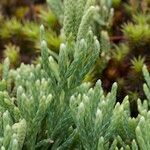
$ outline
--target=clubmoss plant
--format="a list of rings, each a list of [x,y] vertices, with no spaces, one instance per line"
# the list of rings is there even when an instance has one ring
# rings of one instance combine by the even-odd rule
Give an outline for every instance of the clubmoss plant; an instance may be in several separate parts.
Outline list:
[[[81,84],[85,76],[89,71],[94,64],[98,57],[100,48],[97,38],[93,35],[92,31],[88,31],[87,36],[83,39],[71,42],[71,44],[67,43],[60,45],[60,51],[58,59],[49,56],[49,51],[45,39],[44,28],[45,27],[41,26],[41,63],[36,66],[30,65],[22,65],[16,70],[8,71],[9,63],[7,59],[4,64],[3,75],[3,80],[1,81],[2,97],[3,97],[2,101],[5,101],[2,106],[4,110],[8,110],[13,115],[13,119],[14,123],[18,122],[21,118],[26,120],[27,127],[26,136],[26,140],[24,144],[24,148],[33,150],[37,148],[48,149],[48,148],[55,149],[59,148],[62,143],[67,142],[67,138],[70,141],[69,136],[74,133],[74,130],[70,130],[72,123],[72,119],[70,114],[69,103],[69,98],[74,92],[77,86]],[[6,95],[7,99],[8,100],[4,100]],[[2,92],[7,90],[7,92]],[[83,32],[82,30],[79,31]]]
[[[61,36],[62,40],[66,39],[68,41],[74,40],[75,41],[82,39],[85,35],[83,34],[87,34],[90,26],[92,26],[92,30],[94,33],[98,38],[100,40],[100,44],[103,50],[102,54],[101,54],[97,60],[95,65],[90,72],[86,77],[85,81],[89,81],[95,83],[97,79],[101,76],[103,71],[106,67],[110,58],[110,47],[111,49],[109,36],[107,32],[110,27],[111,27],[113,15],[113,9],[111,6],[112,3],[111,0],[104,1],[102,0],[94,1],[96,0],[87,0],[89,1],[81,0],[76,1],[74,0],[69,0],[71,1],[66,0],[63,4],[62,1],[47,0],[47,1],[49,5],[52,9],[56,15],[60,11],[56,11],[59,6],[61,13],[61,18],[64,18],[62,22],[58,16],[59,23],[60,22],[63,27],[61,31]]]
[[[22,63],[19,68],[9,70],[10,62],[7,57],[4,61],[2,78],[0,82],[0,149],[5,150],[71,150],[73,149],[82,150],[149,150],[149,142],[150,136],[148,131],[150,118],[148,108],[150,82],[150,76],[145,66],[143,70],[147,85],[144,85],[144,90],[148,100],[142,103],[139,99],[138,101],[138,108],[139,114],[136,118],[131,117],[130,105],[128,96],[125,97],[122,103],[116,102],[117,94],[117,83],[114,83],[109,93],[105,93],[102,87],[100,79],[99,79],[93,87],[90,83],[85,83],[85,78],[94,66],[100,55],[104,55],[110,47],[107,32],[103,31],[101,33],[101,41],[99,41],[92,31],[93,27],[88,24],[88,21],[93,15],[97,11],[97,7],[93,6],[93,1],[87,1],[85,8],[85,12],[77,19],[72,13],[66,14],[68,10],[77,8],[73,0],[65,0],[64,5],[65,13],[62,31],[65,35],[65,39],[63,43],[61,43],[58,56],[53,53],[48,47],[48,43],[46,41],[46,34],[43,24],[40,28],[40,34],[41,56],[37,65],[26,65]],[[83,5],[85,1],[81,1],[78,3]],[[77,20],[80,24],[75,24]],[[74,4],[75,8],[70,4]],[[75,21],[70,17],[74,17]]]

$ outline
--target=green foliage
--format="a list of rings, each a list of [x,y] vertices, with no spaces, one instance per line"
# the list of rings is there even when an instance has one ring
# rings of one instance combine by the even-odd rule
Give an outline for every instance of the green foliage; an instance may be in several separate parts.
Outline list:
[[[110,29],[111,25],[112,25],[112,21],[114,13],[114,9],[112,7],[112,2],[113,4],[112,0],[104,0],[106,1],[102,0],[98,0],[99,5],[98,14],[97,12],[95,16],[95,20],[99,25],[101,30],[102,28],[109,29]]]
[[[150,76],[146,66],[144,64],[143,69],[143,74],[146,81],[146,84],[143,85],[143,88],[148,101],[148,105],[150,105],[150,97],[149,93],[150,83]],[[147,105],[145,104],[144,104],[145,106]],[[146,110],[148,110],[147,108]],[[145,103],[146,103],[146,102],[145,101]],[[148,109],[148,106],[147,107]]]
[[[65,37],[72,36],[72,38],[79,40],[80,40],[84,37],[88,30],[94,14],[96,12],[96,8],[92,6],[95,2],[91,0],[88,0],[87,2],[83,0],[82,1],[78,0],[77,4],[75,0],[65,0],[64,3],[65,10],[64,13],[64,17],[63,30]]]
[[[0,93],[1,101],[0,103],[1,113],[4,113],[3,118],[0,122],[1,127],[2,148],[19,149],[25,148],[26,149],[70,149],[75,147],[78,149],[88,149],[99,150],[104,149],[112,150],[120,148],[124,150],[129,149],[133,150],[138,148],[142,149],[145,148],[149,149],[148,140],[149,142],[149,133],[144,134],[148,127],[149,121],[148,105],[144,101],[143,105],[140,101],[138,103],[140,115],[136,118],[130,118],[130,110],[128,97],[125,97],[122,103],[116,103],[117,85],[115,82],[113,86],[111,92],[106,95],[103,90],[100,81],[97,81],[96,85],[92,88],[90,88],[90,84],[86,83],[81,84],[84,76],[88,71],[88,68],[84,68],[88,63],[82,64],[81,60],[86,60],[79,57],[86,58],[89,57],[83,52],[78,55],[74,52],[74,56],[71,62],[67,58],[70,51],[65,44],[62,44],[60,48],[60,54],[57,61],[52,58],[47,52],[46,42],[42,40],[41,42],[42,50],[42,61],[41,59],[42,66],[39,64],[35,66],[22,64],[17,70],[8,71],[9,63],[8,59],[4,61],[3,74],[3,79],[0,85],[1,92]],[[144,66],[143,70],[146,80],[150,79],[148,72]],[[88,43],[82,40],[78,43],[78,47]],[[14,83],[13,91],[10,91],[10,82]],[[99,49],[98,43],[95,40],[95,49]],[[43,33],[43,25],[41,28],[41,33]],[[77,81],[73,82],[76,75]],[[79,144],[73,146],[74,142]],[[80,68],[81,74],[78,72]]]
[[[100,44],[102,51],[99,57],[99,59],[97,59],[97,61],[95,65],[86,76],[85,81],[89,81],[95,83],[100,75],[101,75],[103,71],[107,66],[108,62],[110,59],[111,54],[110,52],[111,46],[109,37],[107,31],[103,31],[103,30],[101,31]]]
[[[69,38],[78,39],[76,40],[83,38],[84,34],[88,31],[89,26],[96,22],[99,26],[101,31],[102,29],[109,28],[112,23],[113,11],[113,10],[111,7],[111,0],[107,0],[105,1],[101,0],[95,1],[97,0],[86,0],[88,1],[82,0],[76,0],[78,1],[72,0],[67,0],[62,3],[63,2],[59,0],[53,1],[55,0],[47,0],[48,3],[52,9],[63,26],[63,31],[62,35],[64,38],[64,35],[67,39]],[[64,18],[63,24],[62,22],[62,18]],[[95,7],[95,8],[93,7],[94,5]]]
[[[149,12],[149,0],[130,0],[127,2],[129,3],[125,5],[126,11],[131,15],[139,13],[138,12],[142,13],[146,13]]]
[[[118,8],[120,6],[121,2],[121,0],[112,0],[113,9],[114,8]]]
[[[142,72],[142,68],[144,64],[145,59],[140,57],[140,55],[138,58],[134,58],[131,62],[132,62],[132,67],[135,71],[135,72],[139,73]]]
[[[31,9],[27,7],[27,3],[16,1],[12,0],[14,1],[6,1],[6,3],[0,2],[1,7],[4,6],[1,10],[0,17],[0,47],[2,52],[1,55],[1,59],[8,57],[9,57],[11,65],[11,67],[15,68],[19,66],[20,62],[31,63],[37,61],[39,54],[40,47],[39,38],[40,37],[39,26],[42,22],[45,26],[47,31],[45,37],[46,42],[47,41],[48,45],[54,52],[54,54],[58,52],[60,44],[60,39],[58,36],[60,27],[57,21],[57,19],[50,9],[46,8],[48,7],[44,5],[37,5],[33,6],[32,10]],[[13,7],[9,9],[9,5],[11,5],[11,2]],[[34,17],[34,20],[30,20],[30,17]],[[11,42],[13,46],[10,45]],[[33,11],[31,14],[30,10],[31,11]],[[8,13],[10,12],[11,14]]]
[[[26,47],[27,47],[23,42],[27,42],[28,44],[28,49],[30,49],[30,52],[32,48],[35,49],[35,50],[40,48],[38,43],[39,39],[39,25],[37,23],[33,22],[26,22],[23,24],[18,20],[15,18],[13,18],[11,19],[1,23],[0,26],[1,26],[0,33],[0,37],[4,40],[8,40],[12,38],[13,37],[15,37],[18,41],[22,42],[22,44]],[[60,41],[55,32],[51,30],[48,30],[46,37],[46,39],[50,47],[56,50],[58,49],[60,42]],[[17,44],[21,46],[21,43],[17,43]],[[21,40],[20,38],[21,35]],[[31,44],[32,42],[32,46]]]
[[[26,121],[23,119],[19,121],[19,122],[12,125],[12,119],[8,111],[7,111],[3,113],[1,117],[1,141],[0,143],[1,149],[15,150],[22,149],[26,134]]]
[[[12,119],[7,118],[15,131],[17,130],[22,136],[19,138],[18,143],[25,148],[33,150],[37,148],[44,149],[52,148],[53,149],[70,149],[76,137],[78,142],[78,150],[81,146],[85,149],[112,149],[118,145],[125,147],[127,143],[135,137],[135,129],[138,120],[130,118],[130,114],[128,97],[125,98],[122,104],[116,103],[117,84],[114,84],[110,93],[106,95],[102,89],[100,80],[98,81],[95,87],[89,89],[90,84],[85,83],[81,85],[80,75],[84,77],[84,69],[81,68],[83,74],[78,74],[77,70],[71,73],[71,67],[74,61],[72,62],[64,73],[61,72],[61,68],[65,66],[65,62],[66,58],[59,56],[63,62],[59,63],[59,59],[57,64],[51,56],[47,59],[47,55],[45,42],[42,42],[42,69],[40,65],[35,66],[31,65],[22,65],[16,70],[8,71],[9,60],[5,60],[4,67],[3,79],[1,82],[1,90],[0,94],[1,98],[1,112],[10,112]],[[20,119],[24,119],[24,123],[20,125],[23,132],[16,128],[16,124]],[[13,94],[9,90],[9,83],[13,81],[14,83]],[[70,78],[76,74],[79,81],[74,82]],[[70,74],[66,80],[67,84],[65,83],[64,78],[67,74]],[[11,142],[8,140],[8,144],[3,146],[8,147]],[[64,50],[65,45],[61,45],[61,50]],[[6,120],[5,126],[9,123]],[[66,48],[63,52],[67,52]],[[3,85],[7,82],[7,86]],[[75,129],[73,129],[74,123],[75,125]],[[111,143],[112,139],[115,142]],[[48,64],[47,68],[44,67]],[[56,68],[58,64],[59,68]],[[24,137],[26,132],[26,138]],[[10,139],[6,133],[7,137]],[[24,138],[25,142],[23,143]]]
[[[141,2],[139,1],[130,1],[130,2],[132,5],[132,9],[136,12],[132,13],[132,22],[130,22],[124,25],[123,28],[123,32],[125,36],[129,41],[129,45],[132,50],[137,49],[142,49],[142,50],[146,48],[147,47],[149,48],[149,42],[150,33],[148,29],[150,24],[150,20],[149,11],[148,1],[146,0],[142,0]],[[136,10],[138,9],[139,11]],[[134,13],[137,12],[139,13]],[[130,6],[131,8],[131,4]]]
[[[19,65],[20,61],[20,51],[19,47],[16,46],[11,44],[11,43],[5,46],[4,54],[4,57],[7,58],[8,57],[12,66],[15,67],[17,67]]]
[[[113,53],[113,58],[119,62],[122,62],[128,54],[129,53],[129,49],[127,45],[122,43],[120,45],[116,46],[115,47],[115,51]]]
[[[52,56],[49,56],[49,51],[45,42],[44,27],[41,25],[41,65],[39,64],[36,66],[31,65],[26,65],[22,64],[17,70],[8,71],[9,65],[8,59],[4,62],[3,76],[3,80],[1,81],[2,97],[2,108],[9,111],[13,117],[14,123],[18,122],[21,119],[25,119],[27,124],[26,137],[26,142],[24,143],[24,147],[32,150],[38,148],[47,149],[51,146],[51,149],[57,149],[64,141],[66,144],[68,138],[73,134],[74,134],[74,130],[70,130],[72,123],[72,119],[70,114],[70,110],[68,106],[69,102],[69,98],[74,92],[77,86],[81,84],[85,76],[89,71],[95,62],[98,57],[100,48],[99,43],[97,39],[90,30],[88,33],[86,38],[79,41],[63,44],[61,44],[59,56],[56,61]]]
[[[75,95],[71,97],[70,108],[71,106],[72,117],[73,117],[78,130],[81,141],[84,148],[85,149],[97,149],[98,147],[99,139],[102,135],[103,136],[109,137],[112,133],[108,129],[109,129],[109,124],[110,124],[112,111],[115,103],[116,93],[116,85],[114,85],[112,93],[109,95],[113,96],[111,99],[104,97],[104,94],[102,88],[101,90],[101,85],[100,81],[98,81],[95,87],[88,90],[88,88],[84,92],[83,90],[81,91],[81,89],[86,89],[86,88],[83,87],[85,86],[89,87],[87,85],[83,85],[80,87],[79,94],[75,94]],[[109,111],[108,109],[106,113],[106,108],[104,107],[108,107],[107,105],[108,105],[110,106]],[[107,99],[107,102],[105,102],[106,100],[104,99]],[[108,131],[106,134],[107,129],[108,130]],[[110,132],[110,135],[106,135],[109,134]],[[93,140],[88,140],[91,139]]]
[[[92,26],[91,30],[100,38],[100,44],[103,51],[101,55],[97,60],[96,64],[95,65],[90,71],[90,72],[86,77],[85,81],[89,81],[96,82],[97,78],[102,74],[102,72],[106,67],[110,58],[110,40],[106,28],[107,30],[110,26],[112,22],[113,10],[111,7],[111,0],[104,1],[100,0],[101,1],[89,0],[88,1],[82,0],[77,0],[79,1],[71,0],[65,0],[63,4],[61,3],[63,2],[59,1],[48,0],[50,7],[55,7],[56,10],[58,8],[52,4],[63,5],[64,10],[63,15],[64,20],[63,23],[63,28],[61,34],[62,40],[66,39],[68,42],[72,40],[77,41],[78,41],[87,36],[90,26]]]
[[[140,149],[143,150],[148,150],[150,148],[149,144],[149,140],[150,136],[149,132],[145,132],[148,131],[150,127],[149,128],[150,118],[150,112],[147,112],[147,115],[145,119],[143,116],[141,117],[137,127],[136,130],[137,141],[138,141]]]
[[[138,103],[138,109],[140,113],[140,119],[137,127],[136,128],[136,135],[139,146],[140,149],[143,150],[148,150],[150,148],[149,145],[149,141],[150,135],[148,131],[149,130],[150,116],[149,108],[150,104],[150,88],[149,90],[150,86],[150,76],[146,66],[144,64],[143,69],[143,74],[146,81],[146,84],[143,85],[143,87],[145,94],[147,98],[147,102],[145,99],[143,102],[143,104],[139,98]]]
[[[150,20],[148,0],[130,0],[126,2],[122,2],[119,8],[116,8],[116,11],[114,21],[114,27],[116,30],[116,32],[113,38],[117,40],[114,42],[118,44],[115,47],[115,49],[113,53],[113,57],[110,62],[110,63],[106,72],[107,76],[108,79],[103,79],[106,80],[106,85],[109,89],[112,82],[113,81],[119,81],[118,85],[120,89],[119,96],[117,97],[122,98],[128,94],[131,100],[131,105],[132,112],[136,114],[137,111],[136,106],[136,102],[138,97],[142,98],[143,100],[144,96],[144,93],[142,88],[143,80],[142,71],[142,67],[144,62],[149,62],[149,55],[150,43],[149,45],[150,38],[149,40],[150,34],[149,30]],[[128,9],[123,9],[126,7]],[[119,21],[116,23],[117,19]],[[122,27],[120,30],[120,26]]]
[[[137,24],[135,25],[131,23],[127,23],[129,24],[125,25],[123,31],[126,37],[128,38],[132,48],[134,45],[134,47],[143,46],[147,45],[149,42],[148,42],[150,39],[149,39],[150,37],[149,24]]]
[[[47,2],[50,6],[50,7],[58,19],[60,23],[61,25],[63,21],[63,19],[64,7],[62,1],[60,0],[47,0]]]
[[[146,82],[144,85],[144,91],[148,100],[143,102],[139,99],[137,103],[139,114],[136,118],[131,117],[131,113],[129,101],[129,96],[125,97],[122,102],[117,102],[117,83],[114,83],[109,94],[103,90],[100,79],[93,85],[85,82],[92,71],[96,69],[95,65],[99,57],[101,58],[101,67],[105,67],[110,57],[110,42],[108,34],[103,28],[110,26],[111,14],[111,0],[104,1],[104,0],[99,1],[100,7],[95,6],[96,1],[92,0],[84,1],[86,0],[65,0],[62,6],[62,1],[48,0],[49,3],[56,16],[59,18],[60,24],[63,24],[62,31],[62,36],[65,35],[64,43],[60,43],[59,53],[58,55],[51,50],[52,48],[47,40],[54,43],[51,39],[47,29],[45,30],[43,24],[38,31],[38,25],[31,22],[27,23],[21,29],[22,24],[15,19],[11,20],[14,25],[11,30],[11,36],[23,34],[26,37],[30,35],[29,41],[40,40],[41,54],[39,61],[36,65],[28,65],[22,64],[19,68],[9,70],[10,65],[10,61],[16,59],[17,54],[13,51],[13,56],[6,53],[8,58],[4,59],[2,78],[0,82],[0,145],[2,150],[8,149],[9,150],[64,150],[66,149],[91,150],[149,150],[149,142],[150,136],[149,132],[150,114],[148,110],[150,103],[150,76],[146,67],[143,67],[143,72]],[[94,21],[98,19],[98,13],[101,17],[100,41],[94,34],[95,30]],[[134,68],[137,72],[141,71],[144,60],[140,57],[132,61]],[[125,50],[121,53],[117,52],[115,55],[119,62],[127,55],[128,49],[122,45],[120,49]],[[45,21],[44,26],[48,20],[54,21],[55,19],[44,16],[44,11],[41,17]],[[7,22],[3,34],[9,38],[7,29],[11,22]],[[141,21],[140,25],[144,25],[144,21]],[[16,46],[10,48],[17,49]],[[39,47],[38,42],[35,46]],[[59,15],[64,12],[63,16]],[[7,47],[8,51],[10,47]]]

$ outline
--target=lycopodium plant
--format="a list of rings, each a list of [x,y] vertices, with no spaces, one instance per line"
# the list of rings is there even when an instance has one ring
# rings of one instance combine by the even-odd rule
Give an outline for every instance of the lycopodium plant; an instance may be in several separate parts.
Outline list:
[[[86,31],[83,27],[80,30],[79,35],[85,35],[85,37],[74,41],[68,42],[61,44],[60,48],[60,52],[58,57],[53,57],[49,55],[49,51],[45,39],[44,28],[45,27],[41,26],[41,63],[35,66],[31,65],[26,65],[22,64],[17,70],[13,70],[9,71],[9,60],[7,59],[5,60],[3,68],[3,77],[0,84],[1,94],[1,102],[2,114],[8,112],[11,121],[5,124],[1,121],[2,126],[10,125],[9,130],[13,130],[13,131],[8,134],[2,134],[1,147],[4,149],[13,148],[12,144],[14,139],[16,144],[15,149],[22,149],[22,147],[29,150],[40,149],[57,149],[65,142],[67,147],[73,143],[69,140],[73,139],[75,133],[73,127],[73,121],[70,112],[69,106],[69,102],[70,96],[74,93],[76,89],[82,82],[85,76],[89,71],[95,62],[99,55],[100,50],[100,46],[98,41],[91,31],[88,26]],[[14,131],[12,126],[21,121],[23,119],[22,127],[22,138],[15,137],[15,133],[19,132],[19,129]],[[85,15],[83,18],[82,22],[87,24],[86,20],[90,17]],[[96,7],[91,6],[90,10],[94,11]],[[2,131],[5,131],[3,127],[2,127]],[[7,143],[5,142],[5,138],[7,139]]]
[[[52,55],[49,50],[45,38],[45,33],[43,24],[40,28],[41,50],[41,57],[39,63],[36,65],[29,65],[21,64],[21,66],[15,70],[13,69],[9,70],[10,63],[8,58],[4,60],[2,78],[0,82],[0,148],[3,150],[74,150],[141,150],[149,150],[149,120],[148,103],[139,101],[139,113],[138,117],[134,118],[131,117],[128,96],[125,97],[122,103],[116,103],[117,87],[117,83],[113,84],[111,91],[107,95],[103,90],[99,79],[94,87],[89,83],[83,83],[86,76],[94,65],[99,55],[103,52],[103,48],[108,46],[106,40],[101,47],[97,38],[93,33],[88,23],[89,17],[93,19],[91,14],[97,10],[96,6],[91,6],[83,13],[83,17],[81,17],[80,26],[76,26],[76,28],[68,30],[67,28],[68,22],[64,21],[63,31],[66,36],[65,42],[60,45],[59,56]],[[144,71],[145,78],[148,86],[149,86],[149,78],[148,71]],[[70,6],[74,0],[65,0],[65,7]],[[149,87],[144,85],[145,92],[149,100]],[[78,27],[78,32],[75,32]]]
[[[93,65],[98,56],[100,48],[97,40],[90,31],[89,34],[85,40],[83,39],[69,47],[63,43],[60,47],[60,53],[57,61],[51,56],[49,56],[48,49],[46,43],[42,38],[41,43],[41,63],[36,66],[30,65],[26,65],[22,64],[17,70],[8,71],[9,62],[7,58],[5,61],[3,71],[3,78],[1,82],[0,92],[1,96],[1,100],[2,114],[6,111],[11,114],[10,117],[11,122],[10,126],[20,121],[20,119],[24,119],[24,123],[27,127],[24,129],[26,134],[26,138],[25,142],[21,142],[23,146],[27,149],[31,149],[41,148],[46,149],[50,148],[53,149],[57,149],[65,140],[70,140],[68,136],[74,133],[71,127],[73,123],[68,104],[69,104],[69,97],[76,91],[76,87],[80,85],[84,78],[84,77]],[[10,145],[13,133],[7,136],[11,136],[8,139],[7,145],[5,145],[3,140],[2,140],[2,146],[6,148]],[[43,32],[43,25],[41,28],[41,32]],[[5,138],[3,134],[2,139],[3,139]],[[5,123],[1,121],[2,125]],[[17,142],[19,142],[20,138]]]
[[[85,81],[89,81],[95,83],[96,81],[101,75],[103,71],[106,67],[110,58],[110,47],[111,49],[109,36],[107,30],[111,28],[113,15],[112,1],[110,0],[105,0],[107,1],[101,0],[67,0],[63,2],[60,0],[47,0],[48,3],[50,7],[53,11],[54,13],[57,17],[61,25],[63,26],[61,32],[61,37],[64,42],[64,39],[68,41],[72,40],[76,41],[77,40],[81,40],[88,32],[90,26],[92,26],[92,30],[94,33],[98,38],[100,42],[101,48],[103,51],[97,60],[95,65],[86,77]]]

